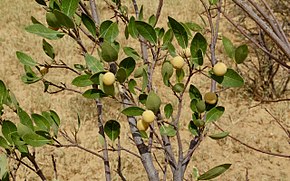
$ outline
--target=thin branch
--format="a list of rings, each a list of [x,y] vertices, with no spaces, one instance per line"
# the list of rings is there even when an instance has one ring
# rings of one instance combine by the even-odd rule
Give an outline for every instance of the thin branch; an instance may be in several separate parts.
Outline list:
[[[89,0],[91,8],[92,16],[93,19],[96,25],[99,25],[100,23],[99,13],[98,12],[95,0]]]
[[[161,14],[161,12],[163,4],[163,0],[159,0],[158,9],[157,7],[156,16],[156,23],[157,23]]]
[[[242,145],[243,145],[248,148],[261,153],[274,156],[279,157],[286,158],[290,159],[290,155],[287,155],[275,153],[269,152],[256,148],[245,143],[233,136],[229,135],[227,136],[229,137],[235,141],[236,141]],[[224,131],[224,130],[215,123],[213,123],[219,130]]]

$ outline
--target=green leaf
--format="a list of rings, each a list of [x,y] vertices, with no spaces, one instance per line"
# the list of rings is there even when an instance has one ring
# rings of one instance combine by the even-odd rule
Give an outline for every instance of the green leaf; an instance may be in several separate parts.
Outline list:
[[[49,28],[57,30],[61,27],[61,25],[58,20],[56,16],[53,12],[47,12],[46,15],[46,21],[49,27]]]
[[[235,47],[231,41],[231,40],[223,36],[222,38],[222,42],[226,53],[230,58],[234,58],[235,52]]]
[[[31,129],[25,125],[21,123],[18,123],[17,126],[17,132],[20,137],[22,137],[27,134],[34,133],[32,129]]]
[[[45,0],[34,0],[39,4],[45,6],[47,6]]]
[[[151,15],[149,18],[149,21],[148,21],[151,26],[154,27],[156,24],[157,20],[155,15]]]
[[[7,173],[8,171],[9,173],[8,165],[8,161],[7,156],[3,153],[1,153],[0,156],[0,180],[2,180],[2,179]],[[9,181],[9,179],[7,180]]]
[[[135,106],[126,108],[124,110],[123,109],[121,113],[122,113],[127,116],[138,116],[142,115],[142,114],[145,110],[139,107],[136,107]]]
[[[218,1],[219,2],[218,0],[209,0],[209,3],[212,5],[216,5]]]
[[[120,62],[119,67],[123,68],[127,71],[126,72],[128,78],[134,70],[136,65],[136,62],[135,61],[132,57],[128,57],[124,59]]]
[[[96,26],[93,20],[88,16],[86,14],[82,13],[81,17],[81,21],[82,21],[84,25],[90,33],[91,33],[94,38],[96,38],[97,30],[96,31]]]
[[[9,95],[8,94],[7,88],[6,87],[3,81],[1,79],[0,81],[0,106],[1,108],[2,104],[6,103],[6,101]],[[1,109],[0,111],[1,113]]]
[[[53,114],[50,110],[49,112],[47,111],[43,112],[42,111],[42,116],[45,117],[49,124],[52,130],[54,135],[52,136],[57,136],[59,127],[59,123],[60,125],[58,118],[53,115]]]
[[[207,44],[207,42],[203,35],[200,33],[196,33],[193,39],[192,39],[190,47],[191,55],[193,62],[197,64],[198,65],[202,65],[202,62],[200,61],[200,57],[202,53],[202,57],[206,54]],[[201,53],[198,51],[201,50]]]
[[[134,94],[136,94],[135,89],[135,85],[136,87],[137,83],[134,79],[130,79],[128,83],[128,87],[130,92]]]
[[[244,81],[243,79],[235,70],[228,68],[226,74],[223,76],[217,76],[213,74],[210,75],[213,80],[214,80],[220,84],[225,87],[242,87],[244,85]]]
[[[33,123],[30,117],[23,109],[19,107],[17,110],[17,113],[20,119],[20,122],[31,129],[31,130],[35,130],[34,129]]]
[[[235,51],[235,61],[238,65],[239,64],[243,63],[246,59],[248,55],[248,46],[246,45],[240,45],[242,46],[237,47]]]
[[[48,111],[50,112],[50,115],[54,122],[59,128],[60,125],[60,118],[57,113],[53,110]]]
[[[124,83],[127,77],[126,69],[125,69],[121,67],[122,68],[119,68],[116,74],[116,79],[119,81],[117,82]]]
[[[90,79],[90,75],[84,74],[86,75],[82,75],[78,76],[77,77],[73,79],[72,84],[78,87],[84,87],[92,85],[93,83]]]
[[[86,91],[82,94],[85,98],[92,99],[97,99],[105,96],[105,94],[100,90],[94,89],[90,89]]]
[[[162,125],[160,128],[160,134],[163,135],[171,137],[175,136],[177,131],[175,130],[173,126],[169,125],[169,126]]]
[[[192,31],[196,32],[200,32],[203,31],[203,28],[199,25],[197,23],[191,22],[187,22],[185,23],[188,28]]]
[[[146,132],[147,131],[139,130],[139,132],[142,138],[144,139],[148,139],[149,138]]]
[[[164,107],[165,116],[167,119],[170,118],[173,112],[173,108],[172,104],[169,103],[165,105],[167,106]]]
[[[31,118],[32,118],[35,124],[38,128],[40,130],[49,132],[50,130],[50,125],[47,119],[41,115],[37,114],[31,114]]]
[[[198,177],[198,180],[209,180],[217,177],[223,173],[230,168],[231,164],[223,164],[218,166],[217,166],[209,170],[203,174]]]
[[[19,58],[20,63],[24,64],[22,65],[32,66],[36,66],[37,64],[37,62],[33,60],[30,56],[22,52],[18,51],[16,53],[18,60]]]
[[[150,42],[150,43],[155,44],[157,43],[157,36],[155,31],[153,27],[150,25],[142,21],[135,21],[136,28],[140,35]]]
[[[229,134],[229,132],[225,131],[226,132],[216,133],[218,134],[209,135],[209,137],[215,140],[223,139],[224,138],[228,136]]]
[[[185,73],[183,69],[176,69],[176,76],[177,82],[182,82],[183,79],[185,75]]]
[[[188,125],[188,128],[190,132],[193,136],[198,136],[198,129],[194,123],[193,121],[190,121]]]
[[[9,143],[13,143],[13,141],[11,137],[11,136],[13,133],[17,133],[17,129],[16,125],[12,122],[7,120],[4,120],[2,123],[2,133],[3,135]]]
[[[104,21],[100,26],[100,37],[101,37],[108,41],[109,42],[114,42],[114,41],[117,37],[119,33],[118,25],[115,21],[114,24],[112,21],[108,20]]]
[[[36,73],[34,72],[30,66],[26,65],[24,65],[24,69],[26,74],[23,76],[21,78],[22,81],[27,84],[31,84],[36,82],[42,79],[40,78],[42,77],[37,77]]]
[[[43,44],[42,45],[43,49],[46,54],[47,55],[52,59],[56,58],[55,57],[55,54],[54,49],[51,44],[49,44],[44,38],[43,40]]]
[[[143,74],[142,87],[142,92],[144,92],[148,84],[148,75],[146,71],[146,70],[143,69]]]
[[[173,34],[174,36],[172,29],[168,29],[170,30],[167,30],[163,38],[163,44],[166,45],[171,42],[172,42],[173,38]]]
[[[68,16],[62,12],[58,10],[54,10],[53,12],[57,19],[57,20],[60,24],[61,25],[66,28],[70,29],[75,27],[75,25],[72,19]]]
[[[9,149],[9,146],[7,142],[4,137],[0,136],[0,147],[4,148],[5,149]]]
[[[206,117],[206,122],[208,123],[213,122],[220,118],[223,114],[225,110],[225,108],[221,106],[218,106],[211,109],[211,110],[207,112]]]
[[[179,22],[174,19],[170,17],[168,17],[169,22],[170,26],[173,31],[173,33],[178,42],[178,43],[184,50],[188,45],[188,36],[186,31],[184,27]]]
[[[62,0],[62,9],[63,13],[70,17],[72,17],[75,13],[78,7],[78,4],[80,0]]]
[[[34,24],[42,24],[42,23],[38,21],[35,17],[31,16],[31,22]]]
[[[130,47],[124,47],[123,50],[126,55],[130,57],[131,57],[136,61],[140,59],[140,57],[136,50]]]
[[[106,122],[104,127],[104,131],[109,138],[113,141],[115,141],[116,137],[117,139],[120,134],[120,126],[119,122],[118,122],[115,120],[110,120]]]
[[[202,100],[202,96],[199,90],[192,84],[191,84],[189,89],[189,93],[190,99],[193,99]]]
[[[144,105],[145,105],[148,95],[145,93],[143,93],[139,95],[138,98],[139,102],[143,104]]]
[[[117,60],[118,58],[118,50],[109,43],[110,42],[104,41],[102,45],[101,46],[101,57],[102,57],[104,61],[109,62],[113,62]]]
[[[44,137],[35,133],[27,133],[29,134],[25,134],[22,138],[27,144],[32,146],[35,147],[40,147],[46,144],[51,143],[51,140]]]
[[[97,73],[102,72],[104,71],[104,67],[102,63],[93,56],[87,53],[86,52],[85,57],[86,63],[89,69],[90,70],[91,70],[93,74]]]
[[[62,38],[65,34],[64,33],[53,30],[52,30],[48,28],[43,25],[39,24],[35,24],[31,25],[25,28],[25,29],[27,32],[35,34],[51,40],[54,40]]]
[[[101,89],[105,94],[113,96],[115,95],[115,89],[114,85],[106,86],[108,85],[102,85],[102,89]]]
[[[135,18],[132,16],[129,21],[128,28],[128,33],[134,38],[138,38],[138,31],[136,27]]]

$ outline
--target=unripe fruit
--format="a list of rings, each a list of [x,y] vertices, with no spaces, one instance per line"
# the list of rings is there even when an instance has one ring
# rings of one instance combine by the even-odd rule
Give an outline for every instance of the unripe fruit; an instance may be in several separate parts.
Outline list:
[[[113,84],[115,81],[115,76],[112,72],[108,72],[104,74],[102,78],[103,83],[108,86],[113,85]]]
[[[177,69],[181,69],[184,65],[184,60],[181,56],[177,56],[175,57],[170,61],[174,68]]]
[[[146,131],[148,129],[149,125],[150,124],[146,122],[141,119],[140,118],[137,122],[137,129],[140,131]]]
[[[203,127],[205,123],[204,121],[200,119],[195,119],[197,120],[193,120],[194,124],[198,127]]]
[[[213,92],[209,92],[205,94],[204,97],[205,102],[209,104],[215,104],[217,101],[217,95]]]
[[[199,113],[203,113],[205,111],[206,107],[205,102],[201,100],[197,102],[196,106],[197,110]]]
[[[142,118],[144,122],[148,123],[152,123],[154,121],[155,117],[154,112],[150,110],[147,110],[142,113]]]
[[[147,109],[152,111],[156,113],[159,109],[161,104],[161,100],[157,94],[155,94],[152,90],[148,95],[146,100],[145,105]]]
[[[167,61],[163,63],[161,71],[162,76],[164,77],[165,75],[166,74],[169,79],[173,74],[173,65],[168,61]]]
[[[220,62],[218,62],[218,63],[214,65],[213,70],[214,74],[217,76],[223,76],[227,71],[227,67],[224,63]]]
[[[46,67],[40,67],[39,72],[40,70],[41,75],[44,75],[48,73],[49,69]]]

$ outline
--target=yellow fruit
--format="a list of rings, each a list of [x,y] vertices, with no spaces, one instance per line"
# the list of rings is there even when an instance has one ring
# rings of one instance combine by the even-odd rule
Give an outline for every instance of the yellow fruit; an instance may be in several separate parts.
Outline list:
[[[144,122],[148,123],[152,123],[154,121],[155,117],[154,112],[150,110],[147,110],[142,113],[142,118]]]
[[[214,65],[213,70],[214,74],[217,76],[223,76],[227,71],[227,67],[224,63],[220,62],[218,62],[218,63]]]
[[[150,124],[146,122],[141,119],[140,118],[137,122],[137,129],[140,131],[146,131],[148,129],[149,125]]]
[[[39,72],[40,70],[41,75],[44,75],[48,73],[49,69],[46,67],[40,67]]]
[[[205,102],[209,104],[215,104],[217,101],[217,95],[213,92],[209,92],[205,94],[204,97]]]
[[[184,65],[184,60],[181,56],[177,56],[175,57],[170,61],[174,68],[177,69],[181,69]]]
[[[108,72],[104,74],[102,78],[103,83],[108,86],[113,85],[113,84],[115,81],[115,76],[112,72]]]

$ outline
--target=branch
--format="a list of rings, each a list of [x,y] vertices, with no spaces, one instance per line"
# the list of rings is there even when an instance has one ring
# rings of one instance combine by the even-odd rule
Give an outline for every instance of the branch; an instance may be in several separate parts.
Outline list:
[[[245,143],[241,141],[235,137],[234,137],[230,135],[227,136],[229,137],[235,141],[236,141],[242,145],[243,145],[248,148],[261,153],[274,156],[279,157],[286,158],[290,159],[290,155],[287,155],[275,153],[269,152],[256,148]],[[224,131],[224,130],[215,123],[213,121],[213,123],[219,130]]]
[[[100,24],[100,20],[98,12],[96,5],[96,4],[95,0],[89,0],[91,8],[92,16],[93,19],[96,25],[99,25]]]

